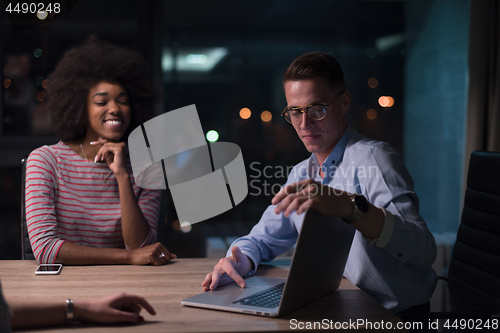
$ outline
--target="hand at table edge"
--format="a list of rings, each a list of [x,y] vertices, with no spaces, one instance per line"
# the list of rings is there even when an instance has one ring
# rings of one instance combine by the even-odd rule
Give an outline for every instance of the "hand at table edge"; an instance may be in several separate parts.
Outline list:
[[[139,314],[143,308],[152,315],[156,315],[156,311],[148,301],[143,297],[122,292],[117,294],[112,295],[89,301],[74,301],[74,306],[75,320],[85,322],[94,322],[104,324],[121,323],[119,322],[139,323],[144,321],[144,318]]]
[[[137,323],[144,321],[144,318],[140,314],[142,308],[146,309],[150,314],[155,315],[156,313],[153,307],[141,296],[127,294],[122,292],[117,294],[104,297],[88,301],[80,300],[73,300],[75,321],[100,323],[101,324],[109,324],[122,322]],[[41,300],[16,297],[6,297],[7,302],[11,310],[10,324],[13,329],[18,329],[37,328],[67,324],[67,305],[65,300],[57,299],[45,299]]]

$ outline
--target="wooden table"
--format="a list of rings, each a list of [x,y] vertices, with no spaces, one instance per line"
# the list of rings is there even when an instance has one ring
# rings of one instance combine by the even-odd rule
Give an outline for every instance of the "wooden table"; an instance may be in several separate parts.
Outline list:
[[[395,328],[403,323],[377,302],[346,279],[344,279],[339,290],[282,318],[271,318],[186,307],[180,304],[181,300],[202,292],[201,283],[207,273],[211,271],[218,259],[178,259],[174,263],[163,266],[64,266],[60,275],[50,276],[35,276],[34,272],[37,266],[34,261],[0,261],[0,277],[4,294],[32,299],[56,298],[91,299],[123,291],[144,296],[157,311],[157,316],[152,316],[142,310],[146,322],[140,325],[119,325],[111,326],[81,325],[72,328],[64,327],[52,328],[45,331],[70,332],[210,332],[243,331],[295,331],[292,320],[305,323],[326,321],[332,327],[351,324],[361,320],[372,325],[380,325],[383,320],[387,328],[388,323]],[[274,265],[260,265],[257,275],[285,278],[287,273],[287,260],[277,260]],[[359,329],[368,327],[355,326]],[[390,331],[397,332],[397,328]]]

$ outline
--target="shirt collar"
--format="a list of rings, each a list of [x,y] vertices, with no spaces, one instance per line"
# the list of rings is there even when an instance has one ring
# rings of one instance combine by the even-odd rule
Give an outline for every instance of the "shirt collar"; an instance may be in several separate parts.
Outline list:
[[[322,165],[324,169],[325,176],[322,183],[328,183],[332,174],[330,171],[330,169],[338,165],[341,161],[343,157],[344,152],[349,141],[354,133],[354,131],[348,124],[344,133],[332,151],[328,156]],[[315,154],[313,153],[308,161],[308,179],[315,179],[318,174],[320,166]]]

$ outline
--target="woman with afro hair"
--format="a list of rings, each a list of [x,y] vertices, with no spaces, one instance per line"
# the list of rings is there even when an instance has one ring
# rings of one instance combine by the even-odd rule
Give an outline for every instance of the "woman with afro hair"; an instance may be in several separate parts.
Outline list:
[[[140,188],[135,183],[125,143],[128,135],[133,129],[151,117],[156,99],[156,93],[147,74],[147,67],[138,53],[116,46],[92,36],[81,45],[66,52],[48,79],[46,90],[53,124],[61,139],[57,144],[38,148],[31,153],[27,161],[26,176],[26,218],[31,247],[38,263],[58,263],[74,265],[110,264],[162,265],[175,258],[161,243],[156,243],[158,218],[160,207],[160,191]]]

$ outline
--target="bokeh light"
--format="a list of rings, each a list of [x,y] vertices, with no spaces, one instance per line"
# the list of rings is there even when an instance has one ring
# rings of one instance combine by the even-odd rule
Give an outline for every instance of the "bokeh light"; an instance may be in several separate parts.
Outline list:
[[[4,82],[4,86],[5,88],[9,88],[10,87],[12,83],[10,79],[5,79]]]
[[[370,109],[366,111],[366,117],[371,120],[373,120],[377,117],[377,113],[376,110],[372,109]]]
[[[45,100],[46,94],[43,92],[39,92],[37,95],[38,102],[39,101],[41,102]]]
[[[187,233],[191,231],[192,229],[192,224],[188,222],[184,221],[182,222],[180,222],[180,230],[185,233]]]
[[[239,113],[239,114],[242,119],[246,119],[250,118],[251,114],[251,113],[250,109],[246,108],[242,108]]]
[[[272,117],[272,116],[271,112],[267,111],[263,111],[261,114],[261,120],[265,122],[267,122],[271,121]]]
[[[383,107],[392,107],[394,104],[394,99],[390,96],[381,96],[378,100],[379,105]]]
[[[373,78],[368,79],[368,83],[369,87],[374,88],[376,88],[378,85],[378,80],[376,78],[372,77]]]
[[[366,54],[369,58],[374,59],[377,55],[377,51],[375,49],[371,48],[366,51]]]
[[[180,229],[180,224],[179,220],[174,220],[172,224],[172,228],[177,231],[181,230]]]
[[[46,11],[38,11],[36,15],[39,20],[45,20],[48,16],[48,12]]]
[[[34,55],[37,59],[38,58],[42,55],[42,50],[39,48],[38,48],[34,50]]]
[[[219,136],[218,132],[214,130],[209,130],[206,135],[206,139],[210,142],[214,142],[218,140]]]
[[[378,100],[379,105],[383,107],[387,107],[389,103],[389,99],[385,96],[381,96]]]
[[[42,82],[42,87],[45,88],[46,88],[46,86],[48,82],[47,78],[46,80],[45,78]]]

